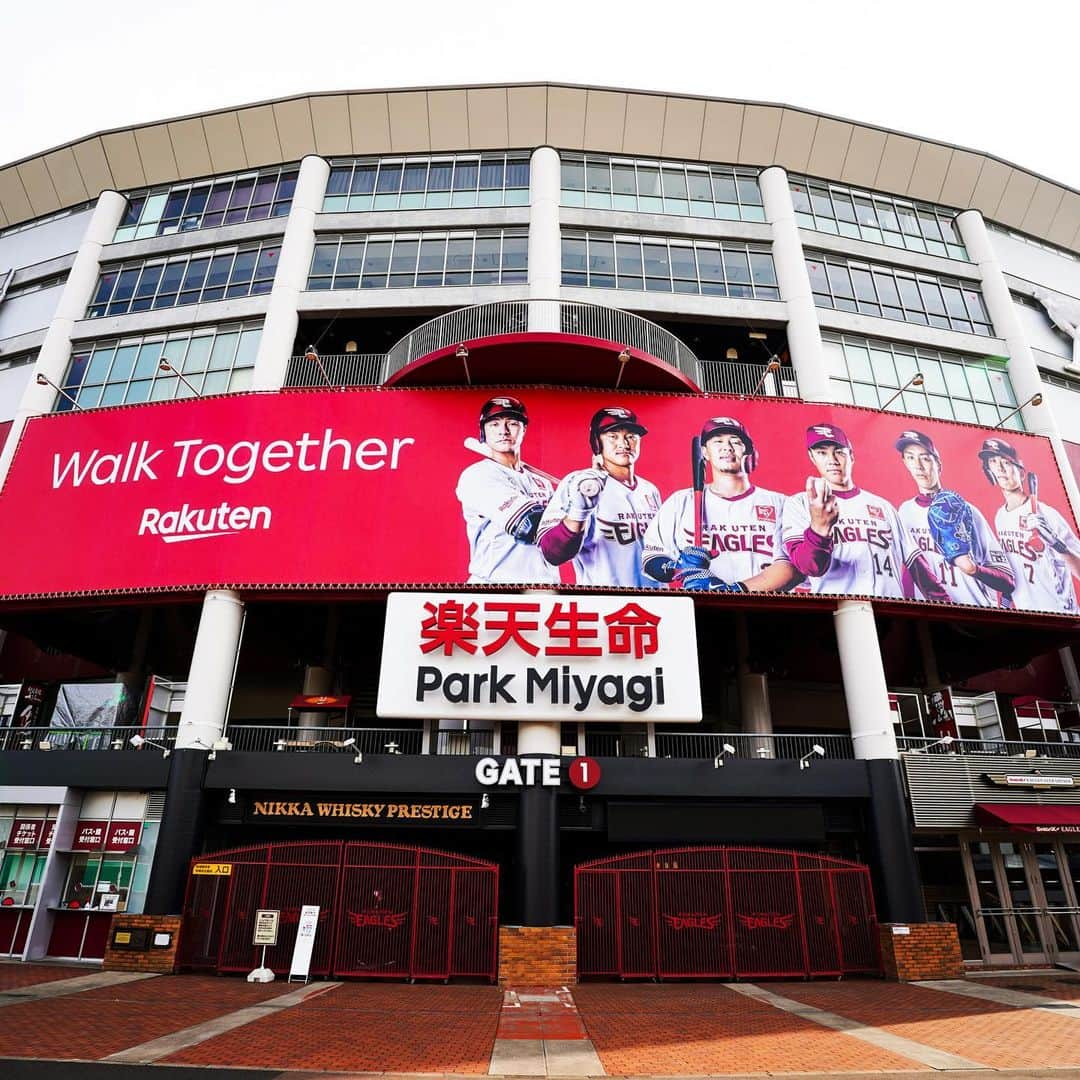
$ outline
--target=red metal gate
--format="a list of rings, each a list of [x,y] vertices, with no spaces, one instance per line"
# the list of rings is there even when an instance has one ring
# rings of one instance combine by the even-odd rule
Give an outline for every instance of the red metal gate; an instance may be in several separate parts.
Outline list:
[[[185,903],[181,962],[185,967],[223,972],[246,972],[257,966],[260,950],[251,944],[256,909],[269,908],[281,911],[278,945],[267,950],[266,965],[279,974],[288,973],[302,904],[318,904],[320,913],[310,970],[312,975],[354,976],[400,979],[446,979],[456,976],[484,977],[494,981],[497,973],[498,865],[423,848],[371,843],[324,841],[263,845],[208,854],[193,860]],[[196,873],[196,866],[228,868],[227,873]]]
[[[860,864],[802,852],[754,848],[705,847],[658,850],[598,860],[575,867],[574,883],[579,975],[631,978],[818,976],[881,972],[876,918],[868,868]]]

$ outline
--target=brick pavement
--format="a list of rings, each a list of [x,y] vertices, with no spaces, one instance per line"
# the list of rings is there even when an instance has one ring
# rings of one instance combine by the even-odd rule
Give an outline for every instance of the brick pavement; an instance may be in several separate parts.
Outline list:
[[[718,984],[584,984],[573,988],[578,1010],[608,1074],[685,1075],[779,1072],[872,1072],[922,1069],[918,1063],[746,998]],[[884,984],[873,983],[875,991]]]
[[[1055,1016],[1045,1011],[1023,1009],[907,984],[875,984],[872,990],[857,982],[837,983],[789,983],[769,984],[779,994],[827,1010],[912,1040],[968,1058],[993,1068],[1080,1067],[1080,1022],[1073,1018]]]
[[[100,970],[99,966],[43,964],[13,962],[0,962],[0,993],[46,982],[86,975]]]
[[[348,983],[282,1014],[265,1018],[161,1060],[163,1064],[223,1064],[296,1070],[487,1073],[503,996],[500,988],[489,986],[448,986]]]
[[[5,1008],[0,1022],[0,1056],[16,1057],[101,1059],[109,1054],[285,992],[288,988],[284,983],[261,985],[207,976],[185,976],[181,978],[160,977],[118,986],[104,987],[61,998],[15,1004]]]
[[[1029,975],[1004,974],[991,976],[979,976],[971,980],[974,984],[996,986],[1006,989],[1039,994],[1054,998],[1080,1001],[1080,972],[1069,975],[1057,972],[1034,972]]]

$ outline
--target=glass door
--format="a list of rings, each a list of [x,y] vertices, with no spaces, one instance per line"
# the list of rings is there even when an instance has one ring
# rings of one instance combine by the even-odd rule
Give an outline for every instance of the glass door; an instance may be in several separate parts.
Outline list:
[[[1048,843],[1037,843],[1030,845],[1035,869],[1045,898],[1045,921],[1044,934],[1050,939],[1056,956],[1051,958],[1074,963],[1080,962],[1080,910],[1077,905],[1076,877],[1080,867],[1077,863],[1080,850],[1074,845],[1066,845],[1059,841]],[[1068,849],[1073,848],[1071,859]]]
[[[1000,859],[997,852],[997,845],[984,842],[962,844],[966,873],[976,918],[977,934],[984,962],[997,965],[1010,963],[1018,951],[1016,932],[1009,914],[1008,891],[1004,884]]]

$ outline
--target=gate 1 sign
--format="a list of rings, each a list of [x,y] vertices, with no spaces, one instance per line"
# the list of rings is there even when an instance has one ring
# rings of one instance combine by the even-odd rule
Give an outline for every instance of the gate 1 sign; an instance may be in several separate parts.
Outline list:
[[[693,605],[691,598],[659,595],[455,594],[394,593],[388,598],[377,709],[380,718],[435,718],[445,716],[533,721],[700,722],[702,716]]]

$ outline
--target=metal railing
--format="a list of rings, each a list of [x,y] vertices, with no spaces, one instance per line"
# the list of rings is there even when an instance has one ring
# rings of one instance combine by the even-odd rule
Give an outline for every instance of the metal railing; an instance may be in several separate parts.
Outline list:
[[[798,759],[814,753],[814,746],[820,746],[824,752],[823,756],[832,759],[854,759],[854,749],[850,735],[819,734],[813,735],[796,734],[688,733],[657,731],[655,738],[657,758],[713,759],[722,754],[747,759]],[[724,750],[725,744],[734,748],[734,756]]]
[[[176,737],[176,728],[129,726],[125,727],[12,727],[0,728],[0,751],[105,750],[122,750],[143,749],[160,752],[161,747],[172,747]],[[133,746],[130,740],[136,735],[145,741],[139,747]],[[156,748],[151,743],[160,744]]]
[[[1065,759],[1080,759],[1080,742],[1058,742],[1003,740],[955,739],[949,743],[932,738],[901,736],[896,739],[901,752],[915,753],[960,755],[965,754],[993,755],[1002,757],[1027,758],[1043,757]]]
[[[649,756],[647,735],[643,733],[603,732],[585,732],[585,755],[596,757],[627,757],[644,758]]]
[[[494,730],[441,730],[435,733],[435,747],[434,752],[440,755],[490,755],[494,753]]]
[[[668,363],[696,382],[699,378],[699,362],[694,353],[673,334],[647,319],[625,311],[577,301],[531,299],[502,301],[461,309],[438,316],[412,331],[393,346],[386,355],[384,379],[389,378],[417,359],[442,349],[490,336],[531,331],[576,334],[602,339],[644,353]]]
[[[767,373],[767,365],[730,361],[699,361],[700,376],[699,385],[703,391],[744,396],[780,397],[796,399],[800,397],[796,374],[791,367],[783,367],[776,371]]]
[[[307,727],[259,725],[230,725],[226,734],[232,744],[233,751],[252,752],[310,752],[418,755],[422,752],[423,731],[416,729],[334,727]]]
[[[310,359],[304,354],[290,357],[284,384],[285,388],[307,388],[378,385],[382,384],[385,354],[379,353],[345,353],[341,354],[320,354],[317,359]]]

